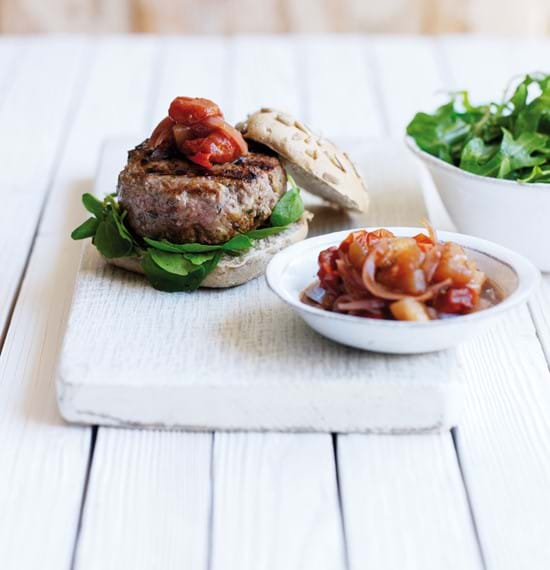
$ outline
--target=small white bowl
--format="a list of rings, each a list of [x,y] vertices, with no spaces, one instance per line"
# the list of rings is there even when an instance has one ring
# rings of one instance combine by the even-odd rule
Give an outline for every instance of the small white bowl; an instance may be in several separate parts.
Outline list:
[[[449,232],[437,232],[441,241],[453,241],[463,246],[467,253],[499,288],[505,298],[498,305],[472,314],[428,322],[408,322],[372,319],[335,313],[316,308],[300,302],[300,293],[315,280],[318,267],[318,255],[321,250],[340,243],[352,230],[346,230],[309,239],[291,246],[274,256],[267,268],[266,277],[270,288],[315,330],[322,335],[337,342],[364,350],[400,354],[410,354],[436,351],[451,347],[482,331],[499,316],[525,301],[538,281],[540,274],[530,261],[506,248],[478,238]],[[420,228],[389,228],[396,236],[413,236],[424,230]]]
[[[458,230],[463,233],[488,239],[510,248],[526,256],[543,271],[550,271],[550,184],[544,183],[531,184],[480,176],[463,170],[421,150],[412,137],[406,137],[406,145],[427,167],[434,181],[442,200]]]

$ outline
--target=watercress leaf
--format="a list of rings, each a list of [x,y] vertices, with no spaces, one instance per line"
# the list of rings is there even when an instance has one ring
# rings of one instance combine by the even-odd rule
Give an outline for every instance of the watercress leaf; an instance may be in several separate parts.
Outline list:
[[[155,240],[148,238],[144,238],[144,240],[147,244],[156,249],[169,252],[182,253],[200,253],[220,250],[222,246],[220,245],[210,245],[197,243],[179,244],[174,244],[166,240]]]
[[[249,231],[245,235],[252,239],[260,239],[280,233],[288,229],[288,226],[273,226]]]
[[[285,226],[295,222],[304,214],[304,205],[301,197],[300,190],[297,186],[294,186],[281,197],[273,209],[270,219],[271,225],[275,227]]]
[[[173,273],[169,271],[157,264],[159,251],[150,248],[142,260],[142,267],[147,278],[153,287],[161,291],[174,292],[188,292],[196,290],[205,278],[217,265],[221,257],[221,253],[215,253],[213,258],[184,275],[177,273]],[[166,259],[161,262],[167,268]],[[182,255],[165,252],[169,255]],[[168,267],[173,268],[170,263]]]
[[[168,292],[191,291],[197,288],[205,277],[205,271],[202,266],[198,267],[192,274],[181,275],[167,271],[158,265],[154,260],[151,253],[152,250],[148,250],[142,261],[142,268],[148,280],[154,288],[163,291]]]
[[[100,253],[107,258],[115,258],[128,256],[134,254],[134,247],[132,239],[121,235],[119,229],[111,211],[108,211],[103,220],[99,222],[97,228],[93,242]]]
[[[97,230],[99,223],[95,217],[91,217],[75,229],[71,234],[71,238],[74,240],[79,240],[88,238],[94,236]]]
[[[169,273],[182,276],[185,276],[196,270],[196,266],[181,253],[172,253],[160,250],[150,249],[149,253],[152,259],[160,268]]]
[[[82,197],[82,202],[85,208],[97,218],[100,219],[102,218],[104,207],[103,202],[102,202],[90,193],[85,193]]]
[[[247,250],[251,248],[253,244],[252,240],[247,235],[243,234],[238,234],[222,245],[222,250],[227,251],[235,252],[239,252]]]
[[[116,210],[112,210],[111,213],[113,219],[121,237],[122,238],[134,242],[134,239],[132,235],[125,225],[124,222],[127,212],[125,211],[121,214]]]
[[[213,252],[209,253],[187,253],[181,254],[194,265],[201,265],[210,260],[214,258],[216,254],[217,253]]]

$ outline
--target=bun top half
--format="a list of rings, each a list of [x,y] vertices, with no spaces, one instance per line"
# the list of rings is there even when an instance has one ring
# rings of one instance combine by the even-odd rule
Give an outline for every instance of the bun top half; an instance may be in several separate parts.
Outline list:
[[[327,139],[316,134],[302,122],[285,113],[272,109],[264,108],[248,116],[246,121],[239,123],[237,127],[246,139],[252,140],[269,147],[280,156],[289,172],[294,178],[299,186],[324,199],[345,209],[364,212],[368,209],[369,198],[366,186],[356,167],[347,154]]]

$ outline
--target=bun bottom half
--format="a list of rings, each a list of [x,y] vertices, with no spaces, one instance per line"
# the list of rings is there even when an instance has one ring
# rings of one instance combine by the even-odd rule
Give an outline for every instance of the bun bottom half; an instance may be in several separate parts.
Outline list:
[[[291,225],[281,233],[257,240],[252,248],[239,256],[224,255],[215,269],[202,282],[201,287],[212,288],[226,288],[241,285],[265,273],[266,268],[269,262],[274,255],[285,248],[306,238],[308,231],[308,223],[312,216],[307,211],[301,219]],[[110,264],[135,273],[144,274],[140,257],[124,257],[112,259],[103,258]]]

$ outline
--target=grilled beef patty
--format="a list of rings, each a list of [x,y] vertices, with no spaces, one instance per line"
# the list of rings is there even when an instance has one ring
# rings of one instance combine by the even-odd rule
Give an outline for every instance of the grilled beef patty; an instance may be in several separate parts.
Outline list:
[[[119,175],[117,193],[120,204],[127,212],[127,223],[137,235],[154,239],[166,239],[174,243],[200,242],[206,244],[222,243],[239,233],[243,233],[258,227],[268,220],[275,205],[286,188],[286,174],[278,157],[260,152],[250,152],[233,163],[215,165],[212,170],[207,170],[185,159],[165,151],[152,151],[145,142],[129,152],[127,165]]]

